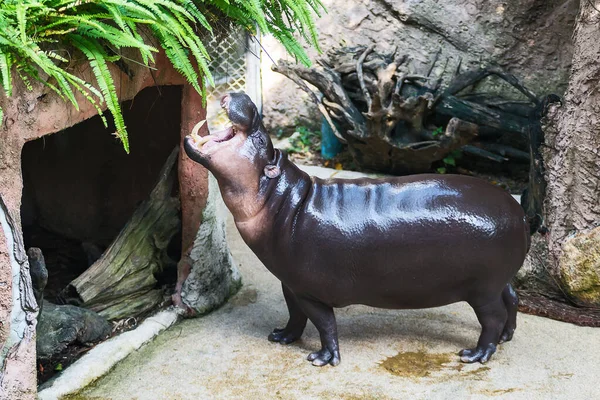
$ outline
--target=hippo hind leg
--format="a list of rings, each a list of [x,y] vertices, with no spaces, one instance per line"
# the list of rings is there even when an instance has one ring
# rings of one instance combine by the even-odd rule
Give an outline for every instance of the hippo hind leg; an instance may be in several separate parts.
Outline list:
[[[510,341],[512,339],[514,332],[516,328],[516,324],[518,304],[518,297],[515,291],[509,282],[504,289],[502,293],[502,298],[508,313],[508,317],[500,338],[499,343]]]
[[[268,341],[277,342],[283,344],[288,344],[298,340],[301,336],[307,324],[307,316],[301,309],[295,294],[288,288],[282,284],[282,288],[284,296],[290,316],[286,327],[282,329],[277,328],[276,327],[268,337]]]
[[[482,327],[482,330],[476,348],[462,350],[459,354],[462,362],[469,363],[477,362],[486,363],[495,352],[502,332],[506,324],[508,315],[502,296],[498,296],[495,300],[481,306],[469,303],[473,308]]]

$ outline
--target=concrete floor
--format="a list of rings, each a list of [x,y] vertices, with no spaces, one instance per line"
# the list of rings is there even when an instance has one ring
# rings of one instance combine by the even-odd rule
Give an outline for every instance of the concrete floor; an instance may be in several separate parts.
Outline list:
[[[499,350],[488,364],[465,365],[458,362],[457,350],[475,345],[479,332],[479,325],[471,309],[465,303],[434,309],[410,311],[387,311],[357,305],[336,311],[343,363],[337,367],[314,367],[305,359],[308,353],[320,348],[317,332],[310,323],[301,341],[288,346],[270,343],[265,338],[274,327],[282,327],[288,318],[279,283],[262,265],[241,240],[230,220],[228,230],[231,248],[244,280],[244,287],[229,303],[206,317],[185,321],[167,330],[152,342],[120,363],[107,375],[75,397],[81,399],[141,400],[146,399],[441,399],[600,399],[600,390],[597,382],[600,375],[600,329],[584,328],[519,313],[518,327],[513,341],[499,346]]]

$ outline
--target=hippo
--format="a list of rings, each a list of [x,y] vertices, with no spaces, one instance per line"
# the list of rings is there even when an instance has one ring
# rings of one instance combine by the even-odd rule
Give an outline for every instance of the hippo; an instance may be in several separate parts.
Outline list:
[[[204,166],[216,177],[224,202],[231,212],[242,238],[270,272],[280,280],[289,315],[287,325],[268,334],[269,341],[289,344],[300,338],[309,319],[319,331],[321,349],[309,354],[307,359],[315,366],[337,365],[341,362],[334,309],[354,304],[390,309],[416,309],[436,307],[464,301],[472,307],[481,325],[481,332],[476,346],[459,352],[460,360],[467,363],[488,361],[500,343],[511,340],[516,327],[518,298],[510,282],[523,263],[530,244],[529,226],[523,210],[517,201],[504,190],[477,178],[458,175],[427,174],[377,179],[321,179],[310,176],[290,161],[284,152],[274,148],[257,109],[248,96],[242,93],[230,93],[222,98],[221,105],[230,119],[231,127],[201,138],[196,131],[184,139],[184,151],[194,161]]]

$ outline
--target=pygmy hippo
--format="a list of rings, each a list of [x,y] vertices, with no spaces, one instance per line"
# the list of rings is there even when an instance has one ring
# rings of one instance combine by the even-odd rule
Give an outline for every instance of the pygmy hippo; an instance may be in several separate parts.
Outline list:
[[[242,238],[269,270],[280,280],[290,316],[286,328],[273,330],[267,339],[287,345],[301,337],[309,318],[319,332],[322,348],[307,357],[315,366],[340,364],[340,356],[334,308],[357,304],[390,309],[410,309],[436,307],[465,300],[473,308],[482,328],[476,347],[459,352],[462,362],[487,362],[495,351],[498,343],[511,340],[515,330],[518,299],[509,281],[522,265],[530,244],[529,226],[523,210],[509,193],[482,180],[467,176],[426,174],[382,179],[321,179],[310,176],[289,161],[285,153],[274,148],[255,106],[246,94],[232,93],[222,98],[221,103],[233,126],[201,138],[196,132],[185,138],[184,147],[188,157],[209,169],[217,179],[224,201],[231,212]]]

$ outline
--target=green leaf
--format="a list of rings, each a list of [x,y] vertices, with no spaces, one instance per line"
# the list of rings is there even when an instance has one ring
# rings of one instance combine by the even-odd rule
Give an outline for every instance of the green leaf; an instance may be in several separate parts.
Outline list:
[[[438,168],[437,167],[437,172],[441,174],[445,174],[446,172],[446,168],[442,167]]]
[[[23,4],[18,4],[16,9],[16,13],[18,25],[19,28],[21,41],[24,43],[27,41],[26,26],[26,15],[27,7]]]
[[[10,55],[0,52],[0,82],[7,96],[10,97],[12,94],[12,88],[11,71],[12,61]]]
[[[111,111],[116,129],[115,133],[122,143],[126,152],[129,153],[129,143],[126,128],[115,87],[108,65],[105,58],[106,56],[101,47],[95,42],[83,37],[78,37],[74,43],[87,57],[107,107]]]
[[[447,165],[455,166],[456,164],[455,160],[452,156],[448,156],[443,159],[443,162]]]

